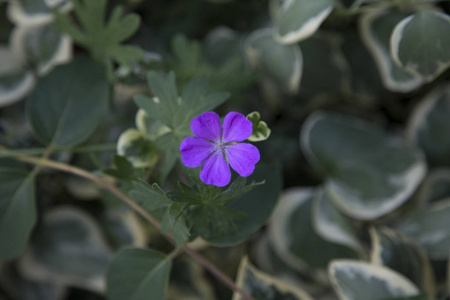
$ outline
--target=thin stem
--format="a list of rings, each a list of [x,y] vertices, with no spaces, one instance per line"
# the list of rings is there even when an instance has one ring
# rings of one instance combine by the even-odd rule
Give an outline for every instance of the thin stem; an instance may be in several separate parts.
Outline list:
[[[127,204],[141,216],[148,221],[159,230],[161,229],[161,225],[158,220],[157,220],[144,209],[113,185],[105,181],[85,170],[69,165],[53,161],[47,159],[25,156],[17,157],[15,158],[21,161],[34,164],[42,167],[46,167],[77,175],[93,181],[99,185],[109,190]],[[246,300],[253,300],[253,298],[240,288],[223,273],[202,256],[186,245],[180,249],[188,254],[212,274],[219,280]],[[172,234],[170,233],[164,235],[174,246],[176,244]],[[174,256],[178,253],[176,248],[175,251],[169,254]]]
[[[54,148],[51,153],[57,153],[61,152],[70,151],[75,153],[98,152],[116,150],[116,143],[111,143],[109,144],[100,144],[88,145],[74,148],[70,149],[58,148]],[[47,148],[39,148],[17,149],[7,149],[0,146],[0,158],[13,157],[28,155],[39,155],[44,154]]]

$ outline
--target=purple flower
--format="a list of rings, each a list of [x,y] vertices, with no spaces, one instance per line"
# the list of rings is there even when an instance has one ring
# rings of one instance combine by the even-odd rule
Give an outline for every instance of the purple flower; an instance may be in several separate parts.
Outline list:
[[[219,118],[219,115],[214,112],[205,112],[191,121],[191,129],[196,137],[189,137],[183,140],[180,147],[182,162],[188,167],[198,167],[203,165],[200,175],[200,179],[205,183],[222,187],[230,183],[231,173],[228,163],[241,176],[246,177],[252,174],[255,168],[255,164],[260,160],[260,155],[258,149],[254,146],[248,143],[238,143],[250,137],[252,133],[252,123],[241,114],[236,112],[231,112],[226,115],[222,128]]]

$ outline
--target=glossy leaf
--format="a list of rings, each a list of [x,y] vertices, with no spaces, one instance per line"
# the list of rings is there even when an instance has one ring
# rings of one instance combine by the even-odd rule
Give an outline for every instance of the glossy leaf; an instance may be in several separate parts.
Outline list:
[[[313,225],[312,208],[316,190],[309,188],[292,188],[287,190],[282,194],[274,211],[271,217],[269,225],[269,235],[270,241],[279,257],[288,265],[299,272],[309,272],[314,275],[311,270],[316,269],[323,271],[327,266],[330,260],[343,257],[350,258],[356,258],[356,253],[349,248],[329,242],[325,240],[315,232]]]
[[[0,259],[11,259],[17,257],[24,249],[26,245],[32,229],[36,221],[36,212],[34,190],[34,177],[23,170],[5,169],[0,171],[0,245]]]
[[[409,279],[418,287],[429,295],[427,299],[434,299],[433,296],[435,293],[435,284],[431,266],[424,251],[410,240],[398,232],[388,228],[384,227],[378,229],[371,227],[370,234],[372,243],[371,262],[376,265],[380,265],[388,267],[402,274]]]
[[[333,286],[338,295],[341,300],[369,300],[397,298],[403,299],[403,297],[415,296],[419,294],[419,290],[410,280],[398,273],[386,267],[372,265],[364,262],[349,260],[334,260],[329,267],[329,275]]]
[[[106,112],[108,99],[108,84],[103,69],[85,57],[78,57],[69,64],[56,68],[46,76],[39,80],[35,89],[27,101],[27,116],[34,133],[39,140],[45,144],[57,147],[73,147],[85,141],[93,132]]]
[[[274,0],[272,1],[278,4],[272,6],[272,12],[274,24],[274,35],[277,40],[284,44],[294,44],[309,37],[315,33],[321,24],[331,12],[334,6],[334,2],[330,0]]]
[[[387,135],[375,125],[355,118],[334,113],[318,112],[309,117],[304,124],[301,133],[301,145],[303,152],[311,164],[328,176],[324,186],[328,196],[335,205],[346,214],[355,218],[368,220],[376,218],[391,212],[407,200],[415,190],[425,175],[426,167],[422,153],[416,149],[405,147],[399,139]]]
[[[436,89],[426,96],[413,111],[407,126],[407,132],[406,136],[407,140],[410,144],[415,145],[423,149],[431,166],[450,166],[450,158],[448,154],[450,150],[450,141],[447,134],[450,129],[450,119],[447,117],[450,112],[450,85],[445,85]]]
[[[275,82],[284,90],[289,94],[296,94],[299,88],[302,73],[303,63],[303,59],[301,51],[298,45],[284,45],[274,40],[272,29],[267,28],[263,29],[259,29],[251,33],[247,38],[245,44],[245,53],[252,68],[256,71],[260,72]]]
[[[450,231],[447,229],[450,228],[450,198],[445,198],[447,199],[432,204],[428,209],[418,211],[405,222],[399,225],[398,230],[410,238],[423,248],[428,255],[433,259],[448,259],[448,250],[450,246]]]
[[[420,76],[426,81],[431,81],[450,66],[450,54],[447,50],[450,46],[450,38],[448,34],[450,30],[450,17],[446,14],[436,11],[422,10],[405,18],[400,22],[396,26],[392,33],[390,42],[391,46],[391,54],[395,62],[411,73]]]
[[[363,15],[360,19],[359,27],[361,36],[367,48],[371,53],[377,64],[383,84],[386,88],[392,91],[406,93],[418,88],[424,83],[421,77],[409,73],[395,63],[390,52],[390,40],[391,34],[395,26],[403,19],[408,16],[408,13],[395,11],[375,10]]]
[[[275,278],[257,269],[249,263],[248,257],[244,257],[241,261],[238,272],[237,285],[240,287],[252,297],[261,300],[275,300],[279,299],[302,300],[312,300],[313,298],[306,292],[298,287]],[[235,292],[233,300],[243,300],[244,298]]]
[[[169,279],[169,275],[171,267],[171,260],[161,253],[154,250],[134,248],[125,248],[118,253],[111,264],[107,274],[107,300],[121,300],[125,299],[136,300],[164,300]]]

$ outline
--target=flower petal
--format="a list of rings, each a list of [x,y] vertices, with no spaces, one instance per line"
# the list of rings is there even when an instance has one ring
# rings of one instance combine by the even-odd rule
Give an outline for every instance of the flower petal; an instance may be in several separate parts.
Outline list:
[[[253,130],[252,126],[252,122],[248,120],[245,116],[239,113],[235,112],[231,112],[226,115],[224,120],[223,127],[223,138],[222,138],[225,143],[230,142],[240,142],[250,137]]]
[[[242,177],[246,177],[252,174],[255,168],[255,164],[260,160],[260,154],[258,149],[254,145],[246,143],[240,143],[242,144],[237,144],[226,146],[226,152],[228,160],[232,168]]]
[[[222,152],[218,151],[214,153],[206,160],[200,173],[200,178],[204,183],[213,185],[221,187],[226,186],[230,181],[231,176],[231,172],[229,167],[224,157]]]
[[[206,112],[191,120],[191,127],[192,131],[197,137],[215,141],[220,139],[221,133],[221,126],[219,116],[216,112]]]
[[[189,137],[184,139],[180,146],[181,155],[181,159],[184,165],[188,167],[198,167],[211,155],[214,150],[214,144],[204,139],[195,137]]]

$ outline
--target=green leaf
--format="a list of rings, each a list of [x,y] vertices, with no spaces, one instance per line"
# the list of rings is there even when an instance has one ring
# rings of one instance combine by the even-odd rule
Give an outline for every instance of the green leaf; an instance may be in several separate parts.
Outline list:
[[[133,165],[133,166],[137,168],[152,167],[157,163],[158,159],[158,153],[154,146],[150,142],[143,133],[134,129],[128,129],[120,135],[119,139],[117,143],[117,153],[122,156],[126,157]]]
[[[135,14],[128,14],[122,17],[123,11],[122,7],[116,7],[113,11],[108,21],[104,23],[107,5],[107,0],[102,0],[90,1],[74,0],[75,13],[79,22],[82,26],[82,29],[75,23],[69,20],[67,16],[59,12],[55,12],[55,27],[60,31],[68,34],[73,38],[75,42],[82,45],[90,50],[95,59],[101,62],[105,62],[110,59],[114,60],[121,64],[130,64],[144,57],[144,51],[138,47],[128,46],[122,46],[121,43],[132,36],[138,29],[140,22],[140,17]]]
[[[427,205],[427,204],[441,200],[445,198],[450,198],[450,169],[444,168],[435,169],[429,172],[427,176],[421,185],[416,195],[418,202],[422,205]]]
[[[450,64],[450,54],[448,50],[450,47],[450,37],[448,33],[450,30],[450,17],[444,13],[433,11],[422,10],[406,18],[397,24],[391,36],[391,54],[395,62],[411,73],[420,76],[427,82],[431,81],[448,68]]]
[[[429,295],[429,299],[434,299],[435,291],[435,286],[434,275],[429,261],[423,250],[410,240],[398,232],[386,227],[382,227],[378,229],[373,227],[369,230],[372,243],[371,258],[371,262],[376,265],[381,265],[386,266],[402,274],[409,279],[418,287]]]
[[[301,49],[303,57],[303,73],[308,75],[301,78],[301,90],[309,94],[316,95],[322,95],[330,93],[337,93],[349,89],[350,79],[350,75],[346,59],[343,56],[341,49],[341,36],[321,32],[315,34],[309,38],[300,42],[299,46]]]
[[[364,262],[349,260],[334,260],[329,267],[329,274],[332,284],[340,299],[345,300],[362,300],[385,299],[393,298],[414,296],[419,294],[419,290],[411,281],[400,274],[386,267],[371,265]]]
[[[252,134],[248,139],[249,141],[254,142],[267,140],[269,138],[271,131],[270,129],[265,122],[260,120],[260,116],[259,112],[255,111],[247,115],[246,118],[248,119],[252,122],[253,128]]]
[[[291,285],[267,274],[257,269],[249,263],[248,257],[244,257],[241,261],[238,272],[237,282],[237,286],[241,288],[252,297],[259,300],[276,300],[280,299],[299,300],[312,300],[313,298],[306,292],[300,288],[294,285]],[[233,300],[243,300],[244,298],[235,292]]]
[[[168,209],[172,202],[167,198],[165,194],[157,184],[150,185],[143,181],[137,181],[133,183],[133,189],[129,191],[129,195],[132,199],[134,201],[141,206],[146,210],[151,213],[158,210],[163,209]]]
[[[401,92],[405,93],[410,92],[424,84],[422,78],[418,76],[409,73],[395,63],[390,53],[390,38],[395,26],[403,19],[409,15],[407,12],[388,11],[382,10],[375,10],[363,15],[359,22],[360,33],[363,41],[377,64],[381,79],[384,86],[388,89],[395,92]]]
[[[72,43],[70,38],[52,29],[51,24],[45,24],[40,26],[35,25],[31,26],[20,26],[15,28],[11,35],[11,48],[13,52],[23,65],[29,65],[36,69],[37,73],[42,76],[48,73],[57,65],[67,63],[72,57]]]
[[[100,292],[104,287],[104,274],[108,264],[112,258],[111,251],[107,245],[101,230],[93,218],[82,211],[73,207],[65,206],[60,206],[43,215],[42,222],[36,232],[31,245],[27,250],[21,262],[21,272],[31,279],[37,281],[51,282],[62,285],[69,285]]]
[[[445,198],[447,199],[432,204],[428,209],[418,211],[406,221],[398,226],[398,230],[410,238],[423,248],[428,255],[433,259],[448,259],[450,244],[450,231],[447,229],[450,228],[450,198]]]
[[[32,229],[36,221],[36,211],[34,195],[34,178],[25,171],[9,169],[0,170],[0,245],[0,259],[11,259],[16,257],[22,252],[26,245]]]
[[[233,234],[228,234],[209,238],[208,242],[216,246],[226,246],[235,245],[243,242],[256,232],[266,224],[276,204],[282,186],[281,167],[277,164],[267,164],[259,163],[256,167],[254,173],[248,177],[247,181],[259,183],[264,182],[264,184],[242,195],[229,204],[230,208],[237,210],[244,214],[246,217],[236,222],[238,231]]]
[[[35,78],[31,71],[23,70],[20,66],[20,62],[10,49],[6,47],[0,47],[0,107],[7,106],[23,99],[33,88],[35,84]]]
[[[274,81],[280,86],[289,94],[296,94],[299,88],[302,73],[303,63],[303,59],[301,51],[298,45],[283,45],[274,40],[272,29],[266,28],[264,29],[259,29],[251,33],[247,38],[245,42],[245,53],[253,69],[260,72]]]
[[[330,0],[271,0],[275,4],[271,6],[274,25],[274,34],[276,39],[283,44],[294,44],[309,37],[315,33],[321,24],[331,12],[334,6],[334,2]]]
[[[355,252],[349,248],[336,244],[327,241],[317,234],[313,226],[313,214],[312,216],[313,202],[317,190],[310,188],[292,188],[285,191],[281,196],[270,220],[269,227],[269,239],[279,257],[288,265],[292,268],[300,272],[308,272],[313,276],[320,276],[319,274],[325,270],[328,264],[332,259],[344,257],[351,258],[356,258],[357,256]]]
[[[374,124],[355,118],[335,113],[317,112],[309,117],[304,124],[301,133],[301,145],[303,152],[311,164],[328,176],[324,185],[328,196],[335,205],[346,214],[355,218],[367,220],[374,219],[393,211],[407,200],[419,185],[425,175],[426,167],[422,153],[417,149],[404,146],[400,140],[386,134]]]
[[[423,149],[426,155],[428,163],[433,167],[450,167],[450,158],[448,154],[450,150],[450,141],[448,138],[448,132],[450,129],[450,120],[448,116],[450,112],[450,85],[444,85],[434,90],[424,98],[414,110],[408,122],[406,133],[407,140],[410,144],[415,145]]]
[[[143,174],[144,176],[144,172],[142,169],[138,169],[134,168],[132,164],[124,157],[119,155],[114,155],[112,160],[115,167],[115,169],[108,169],[104,170],[104,173],[115,177],[124,180],[135,180],[142,179]]]
[[[12,2],[8,4],[8,17],[11,22],[20,25],[31,26],[36,25],[40,25],[44,23],[50,23],[52,20],[52,15],[50,10],[48,6],[44,0],[35,0],[31,1],[27,0],[18,0]],[[63,6],[64,8],[68,8],[67,1]]]
[[[319,190],[316,194],[313,204],[313,224],[314,228],[320,237],[330,242],[346,246],[360,253],[364,253],[364,249],[360,241],[359,241],[357,232],[353,225],[351,220],[336,208],[323,190]]]
[[[164,300],[168,284],[171,265],[171,260],[163,254],[153,250],[133,248],[128,248],[120,250],[111,264],[106,276],[107,278],[107,300],[121,300],[125,299],[134,300]]]
[[[37,138],[45,144],[55,147],[73,147],[85,141],[93,132],[107,111],[108,95],[108,84],[103,69],[85,57],[78,57],[69,64],[58,67],[46,76],[39,80],[37,85],[32,94],[27,100],[26,113],[31,126]]]
[[[131,210],[124,210],[120,208],[108,209],[102,214],[100,220],[103,230],[104,230],[109,242],[114,249],[119,249],[126,246],[134,246],[143,247],[147,244],[149,236],[144,224],[141,221],[136,213]]]

